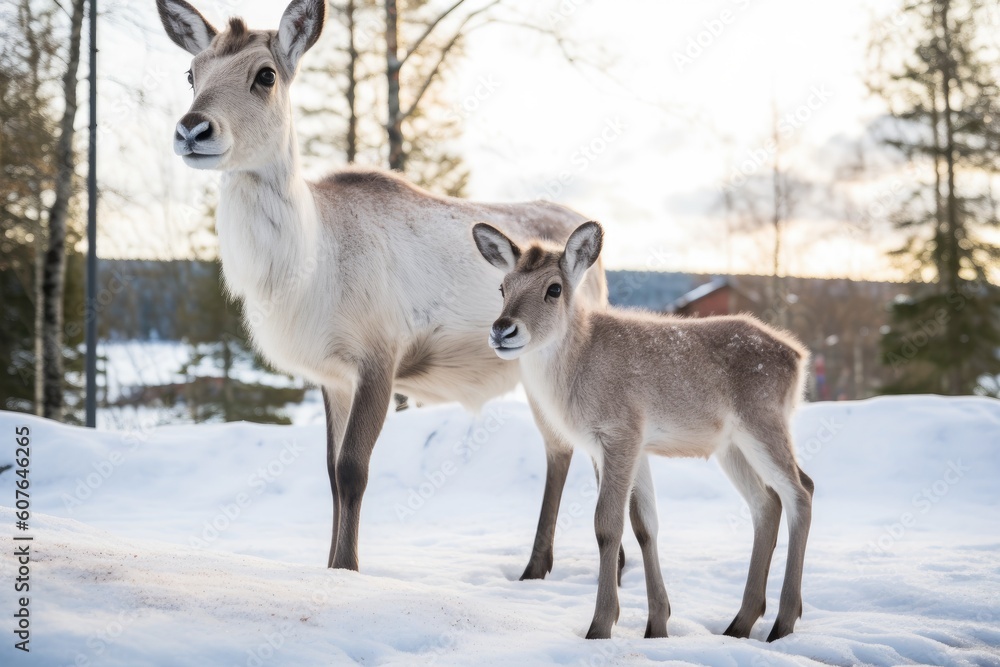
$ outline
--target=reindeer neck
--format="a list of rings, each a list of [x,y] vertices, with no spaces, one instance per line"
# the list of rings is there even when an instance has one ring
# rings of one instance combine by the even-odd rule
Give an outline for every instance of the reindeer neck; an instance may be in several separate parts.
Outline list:
[[[567,317],[557,336],[542,347],[521,356],[521,368],[525,369],[530,367],[543,368],[550,372],[563,372],[567,369],[575,366],[581,350],[586,344],[590,337],[587,309],[583,304],[575,301],[569,305]]]
[[[255,169],[227,172],[222,176],[217,225],[221,258],[227,283],[236,294],[258,299],[290,296],[289,292],[305,267],[315,264],[318,245],[318,219],[313,195],[300,170],[294,131],[290,128],[288,146],[276,159]]]

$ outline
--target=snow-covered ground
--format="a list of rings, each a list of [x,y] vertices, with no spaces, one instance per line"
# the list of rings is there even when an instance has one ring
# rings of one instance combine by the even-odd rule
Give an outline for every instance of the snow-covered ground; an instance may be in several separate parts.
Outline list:
[[[773,622],[784,563],[784,535],[772,566],[767,613],[748,641],[720,636],[739,606],[753,535],[745,507],[714,461],[655,460],[662,564],[672,605],[668,639],[643,640],[646,615],[642,569],[633,537],[627,536],[621,617],[610,641],[585,641],[596,592],[597,559],[592,527],[595,488],[589,462],[577,455],[564,496],[554,569],[545,581],[517,582],[528,556],[544,479],[544,452],[526,406],[518,401],[493,402],[476,419],[453,405],[392,414],[375,452],[363,513],[360,574],[325,569],[331,513],[322,426],[275,427],[244,424],[167,427],[128,432],[94,432],[0,412],[1,464],[12,460],[15,426],[30,425],[32,501],[31,654],[14,651],[13,475],[0,474],[0,533],[5,544],[0,569],[0,664],[7,665],[296,665],[639,665],[652,663],[729,665],[870,664],[1000,665],[1000,401],[972,398],[905,397],[805,406],[796,419],[796,435],[803,467],[816,481],[815,511],[804,577],[804,615],[792,636],[769,645],[762,641]]]

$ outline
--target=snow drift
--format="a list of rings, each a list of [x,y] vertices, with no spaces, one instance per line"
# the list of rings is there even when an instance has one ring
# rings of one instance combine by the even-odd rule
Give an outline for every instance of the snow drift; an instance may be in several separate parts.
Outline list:
[[[658,493],[662,566],[672,606],[668,640],[645,640],[645,593],[638,547],[627,534],[621,617],[610,641],[584,641],[596,594],[597,554],[592,525],[596,488],[589,462],[577,455],[563,497],[554,569],[545,581],[516,581],[528,557],[544,480],[544,449],[524,402],[494,401],[476,418],[451,405],[391,415],[375,452],[363,513],[360,573],[325,570],[331,514],[322,426],[279,427],[242,424],[149,428],[128,432],[96,432],[0,412],[0,429],[9,439],[0,464],[12,459],[15,426],[32,428],[31,653],[13,650],[14,560],[6,547],[1,567],[3,617],[8,619],[0,655],[3,665],[508,665],[513,664],[636,665],[662,661],[710,664],[911,664],[1000,665],[1000,485],[1000,401],[976,398],[903,397],[805,406],[797,416],[795,433],[802,466],[816,481],[815,509],[803,587],[805,610],[794,635],[770,645],[762,641],[774,618],[784,562],[783,536],[772,565],[767,613],[748,641],[719,636],[739,607],[753,533],[746,507],[714,462],[657,459],[652,467]],[[8,546],[15,531],[13,476],[0,474],[0,531]]]

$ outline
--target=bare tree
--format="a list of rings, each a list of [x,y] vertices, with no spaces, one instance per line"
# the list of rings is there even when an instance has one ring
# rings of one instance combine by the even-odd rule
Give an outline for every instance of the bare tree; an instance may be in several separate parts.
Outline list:
[[[360,54],[357,47],[356,38],[356,7],[355,0],[347,0],[343,10],[345,23],[347,27],[348,44],[347,51],[348,56],[347,81],[345,92],[345,97],[348,107],[348,125],[346,135],[346,157],[348,163],[354,163],[357,156],[357,129],[358,125],[357,106],[357,89]]]
[[[763,230],[770,230],[770,247],[767,253],[771,279],[769,290],[770,312],[774,314],[770,323],[785,327],[787,290],[782,277],[786,272],[783,260],[787,224],[807,198],[817,189],[817,185],[795,175],[787,157],[789,127],[783,126],[775,104],[773,108],[771,126],[768,139],[750,154],[755,168],[748,173],[733,174],[723,188],[720,197],[722,206],[729,218],[736,220],[730,227],[731,232],[757,234]]]
[[[66,232],[69,204],[72,196],[75,165],[74,138],[74,126],[77,108],[77,90],[82,26],[86,4],[85,0],[74,0],[71,4],[70,34],[66,68],[62,81],[64,106],[55,158],[57,168],[54,200],[48,215],[48,244],[44,258],[42,294],[44,300],[42,342],[44,364],[43,415],[48,418],[61,419],[63,407],[63,300],[66,264]]]
[[[330,37],[316,47],[317,53],[303,71],[311,87],[327,91],[333,87],[333,94],[324,94],[303,102],[299,107],[304,119],[301,127],[305,155],[326,158],[332,157],[329,150],[332,145],[349,165],[361,160],[384,140],[381,125],[370,121],[376,116],[375,92],[367,84],[381,79],[381,50],[377,48],[381,26],[380,7],[377,0],[345,0],[338,2],[331,0],[328,4],[328,26],[326,30]]]
[[[440,27],[445,20],[465,4],[467,0],[457,0],[427,22],[425,28],[401,54],[399,39],[399,14],[396,0],[385,0],[386,74],[388,84],[386,128],[389,146],[389,167],[394,170],[404,171],[407,155],[405,148],[403,123],[417,112],[423,99],[432,85],[441,75],[448,58],[468,33],[488,22],[488,18],[476,21],[501,2],[494,0],[464,15],[446,37],[440,37]],[[414,63],[424,51],[436,52],[436,56],[425,61],[430,63],[424,71],[416,73],[412,87],[412,94],[405,108],[401,101],[401,75],[408,63]]]
[[[320,63],[304,70],[314,86],[328,90],[334,85],[335,94],[314,95],[299,107],[304,119],[300,127],[306,156],[330,157],[329,147],[334,144],[348,162],[382,163],[407,175],[415,183],[444,194],[462,196],[469,174],[460,156],[450,148],[450,142],[461,134],[461,115],[434,92],[461,55],[465,40],[474,30],[491,25],[532,31],[553,38],[570,65],[597,67],[572,49],[575,43],[560,34],[556,28],[537,25],[498,0],[480,0],[474,4],[465,0],[453,0],[442,8],[426,0],[381,0],[330,0],[329,9],[330,24]]]

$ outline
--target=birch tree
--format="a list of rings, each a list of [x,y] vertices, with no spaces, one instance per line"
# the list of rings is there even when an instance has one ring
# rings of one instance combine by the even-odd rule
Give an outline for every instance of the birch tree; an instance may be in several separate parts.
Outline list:
[[[54,200],[48,212],[48,243],[43,260],[42,281],[43,313],[42,318],[43,390],[43,417],[61,419],[64,405],[63,368],[63,328],[64,316],[63,303],[66,274],[66,232],[70,201],[74,193],[75,160],[74,143],[82,25],[85,13],[86,0],[74,0],[69,4],[70,28],[65,70],[62,81],[63,112],[54,156],[56,170]]]

